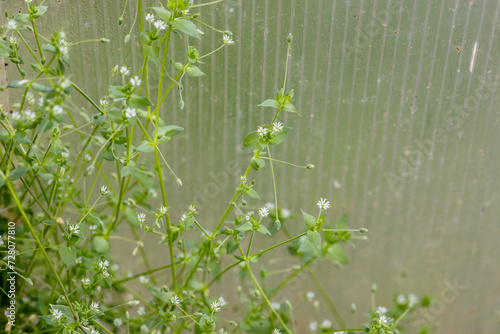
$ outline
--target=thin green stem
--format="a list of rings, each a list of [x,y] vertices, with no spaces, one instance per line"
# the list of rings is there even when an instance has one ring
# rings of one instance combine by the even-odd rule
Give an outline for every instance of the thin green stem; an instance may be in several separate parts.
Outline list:
[[[267,296],[256,279],[252,271],[248,261],[246,261],[246,265],[249,273],[253,282],[256,287],[260,292],[265,301],[271,310],[277,318],[287,333],[292,334],[292,333],[288,328],[281,317],[280,316],[274,308],[269,300]]]
[[[275,178],[273,166],[271,153],[270,150],[269,145],[267,145],[268,152],[270,160],[271,171],[273,183],[274,196],[275,200],[275,216],[276,221],[279,221],[278,210],[278,205],[277,192]]]

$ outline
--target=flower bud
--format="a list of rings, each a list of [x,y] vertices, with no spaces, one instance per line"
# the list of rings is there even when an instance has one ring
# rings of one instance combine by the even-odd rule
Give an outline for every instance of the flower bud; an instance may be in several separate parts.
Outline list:
[[[368,232],[368,229],[364,228],[360,228],[359,231],[360,233],[364,233]]]
[[[111,41],[109,39],[105,38],[101,38],[100,41],[102,43],[108,43]]]
[[[293,38],[292,34],[290,33],[289,33],[287,38],[287,42],[290,43],[292,42]]]
[[[374,293],[377,291],[377,285],[374,283],[373,283],[371,288],[371,292]]]
[[[124,39],[124,42],[125,44],[129,42],[131,38],[130,34],[127,34]]]
[[[308,164],[306,167],[306,169],[313,169],[315,166],[312,164]]]

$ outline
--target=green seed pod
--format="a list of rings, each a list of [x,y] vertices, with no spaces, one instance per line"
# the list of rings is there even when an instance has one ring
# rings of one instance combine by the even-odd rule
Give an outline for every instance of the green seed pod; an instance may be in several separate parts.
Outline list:
[[[371,292],[374,293],[377,291],[377,285],[374,283],[373,283],[371,288]]]
[[[352,303],[351,306],[351,312],[354,313],[357,311],[357,308],[355,303]]]
[[[306,169],[313,169],[315,166],[312,164],[308,164],[306,167]]]
[[[292,42],[293,38],[292,34],[290,32],[287,38],[287,42],[290,43]]]
[[[124,17],[120,17],[119,20],[119,22],[118,22],[120,26],[122,24],[124,19],[122,18]]]
[[[281,224],[280,220],[276,220],[274,223],[274,228],[275,226],[276,230],[280,230],[281,228]]]
[[[248,205],[247,204],[246,200],[242,200],[242,205],[244,206]]]
[[[102,43],[108,43],[111,41],[109,39],[105,38],[101,38],[100,41]]]
[[[364,228],[360,228],[359,231],[360,233],[364,233],[368,232],[368,229]]]
[[[125,44],[129,42],[131,38],[130,34],[127,34],[124,39],[124,42]]]

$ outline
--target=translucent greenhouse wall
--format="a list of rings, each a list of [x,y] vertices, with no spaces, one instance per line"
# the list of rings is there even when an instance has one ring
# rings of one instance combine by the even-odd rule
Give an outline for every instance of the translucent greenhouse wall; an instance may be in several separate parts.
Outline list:
[[[172,181],[168,186],[178,194],[170,206],[179,212],[195,198],[199,211],[215,220],[232,195],[232,185],[241,173],[248,151],[238,144],[256,125],[264,122],[266,111],[256,106],[282,85],[287,34],[293,33],[290,69],[287,85],[295,90],[295,104],[302,117],[288,116],[284,123],[293,127],[291,138],[276,153],[276,158],[302,164],[313,163],[317,168],[307,172],[283,166],[276,167],[279,201],[297,215],[300,208],[313,207],[319,197],[328,197],[334,205],[328,216],[333,221],[343,212],[349,212],[349,226],[369,228],[369,240],[348,251],[349,263],[342,271],[327,263],[321,266],[320,277],[344,316],[349,318],[352,301],[361,309],[369,308],[370,284],[378,283],[378,302],[389,303],[397,292],[433,295],[440,305],[422,319],[438,326],[441,333],[498,333],[500,314],[500,276],[498,256],[500,203],[499,92],[500,56],[500,1],[374,0],[339,1],[299,0],[230,0],[202,9],[202,15],[215,25],[232,31],[236,44],[217,53],[200,67],[208,76],[187,81],[184,111],[178,108],[178,94],[162,107],[166,119],[185,128],[183,136],[166,149],[173,168],[184,181],[181,189]],[[65,29],[69,41],[106,37],[112,41],[108,44],[85,44],[72,48],[72,74],[97,100],[106,88],[112,68],[118,64],[136,68],[141,52],[138,35],[133,31],[130,44],[121,43],[129,31],[136,1],[129,1],[124,24],[118,28],[117,23],[125,1],[51,1],[47,3],[53,10],[42,21],[45,26]],[[273,196],[270,170],[259,171],[267,181],[256,185],[262,198],[272,201]],[[220,45],[219,37],[213,34],[199,45],[200,50],[211,50]],[[0,2],[2,10],[14,11],[21,1]],[[303,222],[296,218],[288,227],[291,231],[300,231]],[[288,300],[300,300],[301,296],[289,290]],[[307,306],[298,307],[295,314],[308,313]],[[354,322],[363,322],[363,314],[357,313]],[[172,44],[181,53],[180,39]]]

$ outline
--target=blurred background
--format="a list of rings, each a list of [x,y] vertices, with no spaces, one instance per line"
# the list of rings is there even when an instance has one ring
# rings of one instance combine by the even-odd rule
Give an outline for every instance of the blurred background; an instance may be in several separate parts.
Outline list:
[[[263,100],[274,97],[283,80],[288,32],[293,34],[287,89],[295,89],[294,103],[300,115],[283,115],[282,122],[293,128],[284,144],[275,147],[272,152],[274,158],[302,165],[315,164],[314,170],[295,169],[285,165],[275,165],[279,202],[299,217],[286,222],[289,231],[299,232],[303,225],[300,209],[316,213],[316,201],[323,196],[333,203],[326,216],[333,222],[344,212],[349,213],[349,227],[367,227],[369,239],[348,250],[349,264],[340,270],[325,260],[316,268],[320,279],[349,324],[359,324],[367,319],[361,314],[369,308],[371,283],[378,283],[377,304],[388,305],[398,293],[434,296],[440,302],[421,319],[436,326],[441,333],[498,333],[500,328],[500,290],[498,250],[500,243],[500,179],[499,94],[500,54],[499,1],[420,0],[354,0],[350,1],[304,0],[228,0],[215,5],[199,8],[204,21],[223,30],[230,30],[236,43],[219,51],[199,66],[208,76],[187,79],[184,91],[185,108],[181,111],[177,91],[161,110],[167,123],[183,126],[186,130],[165,147],[167,159],[185,185],[179,187],[171,177],[168,190],[176,193],[170,202],[174,214],[180,214],[193,201],[198,205],[201,223],[214,227],[222,214],[251,155],[251,151],[239,145],[247,134],[272,119],[272,109],[257,107]],[[42,30],[64,29],[70,42],[105,37],[112,41],[108,44],[82,44],[71,48],[73,78],[95,101],[105,95],[111,71],[115,65],[126,65],[134,72],[139,68],[142,55],[137,29],[132,28],[131,42],[123,44],[136,12],[136,1],[128,1],[123,26],[117,23],[126,2],[117,0],[59,1],[46,1],[51,8],[42,19]],[[263,201],[249,203],[256,207],[273,200],[271,170],[267,167],[252,173]],[[299,303],[295,309],[298,321],[332,319],[324,304],[319,315],[313,313],[308,305]],[[204,27],[205,37],[198,46],[202,55],[223,44],[221,36]],[[285,298],[300,303],[311,285],[306,276],[301,287],[289,290]],[[12,12],[25,5],[19,0],[0,1],[2,9]],[[181,39],[173,39],[173,49],[180,62],[185,57]],[[352,317],[350,309],[353,301],[360,311]],[[121,244],[128,255],[133,251],[131,244]],[[158,265],[165,264],[163,255],[152,261]],[[272,261],[279,261],[284,254],[275,253]],[[145,1],[144,7],[154,6],[153,2]]]

